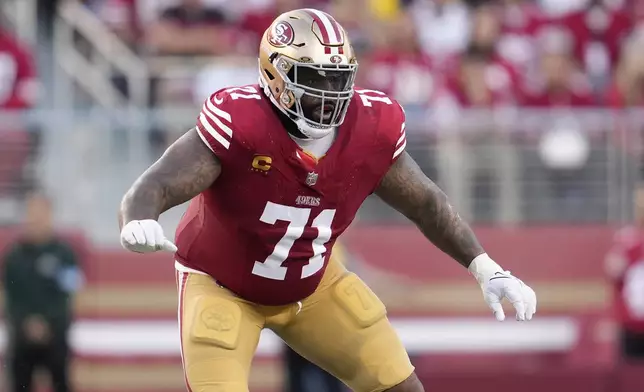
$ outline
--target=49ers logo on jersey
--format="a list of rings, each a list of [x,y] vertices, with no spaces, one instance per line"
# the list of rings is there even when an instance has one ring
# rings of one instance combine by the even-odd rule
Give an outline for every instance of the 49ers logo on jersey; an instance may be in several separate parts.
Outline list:
[[[270,44],[276,47],[284,47],[289,45],[293,42],[294,38],[294,31],[292,27],[289,23],[282,21],[274,25],[268,33],[268,40]]]

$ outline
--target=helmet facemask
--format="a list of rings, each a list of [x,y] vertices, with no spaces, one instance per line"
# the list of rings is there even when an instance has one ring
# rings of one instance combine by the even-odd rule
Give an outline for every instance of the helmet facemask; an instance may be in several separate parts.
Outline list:
[[[284,90],[279,97],[279,107],[294,120],[304,135],[310,138],[320,138],[330,133],[334,127],[341,125],[347,112],[350,101],[353,95],[353,87],[358,64],[320,64],[296,62],[279,54],[273,61],[275,68],[284,82]]]

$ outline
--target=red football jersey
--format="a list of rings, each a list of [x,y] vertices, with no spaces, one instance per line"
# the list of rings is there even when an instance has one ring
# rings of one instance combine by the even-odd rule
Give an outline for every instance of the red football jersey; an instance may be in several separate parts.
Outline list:
[[[343,123],[339,128],[334,143],[320,160],[311,159],[287,133],[273,107],[257,85],[220,90],[206,100],[197,122],[197,132],[221,162],[223,172],[211,187],[192,200],[177,230],[178,261],[187,267],[207,273],[222,285],[243,298],[259,304],[278,305],[296,302],[312,294],[319,284],[336,239],[350,225],[363,201],[373,192],[388,169],[404,150],[406,142],[403,111],[399,104],[380,91],[357,89]]]

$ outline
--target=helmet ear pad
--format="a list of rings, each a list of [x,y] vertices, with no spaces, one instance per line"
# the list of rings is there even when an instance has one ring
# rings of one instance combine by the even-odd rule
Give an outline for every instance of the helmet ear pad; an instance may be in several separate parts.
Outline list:
[[[279,96],[279,101],[285,108],[289,108],[290,109],[296,102],[294,95],[292,91],[283,91]]]
[[[285,84],[283,79],[274,77],[270,70],[265,67],[264,68],[260,62],[260,68],[261,76],[260,81],[264,83],[268,88],[268,92],[265,87],[265,92],[269,93],[278,105],[286,109],[291,109],[296,103],[296,99],[292,91],[286,89]]]

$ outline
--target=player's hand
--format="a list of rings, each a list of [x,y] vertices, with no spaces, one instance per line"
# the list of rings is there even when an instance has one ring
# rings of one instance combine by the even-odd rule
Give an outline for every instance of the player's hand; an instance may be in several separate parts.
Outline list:
[[[491,277],[481,286],[485,300],[498,321],[503,321],[505,316],[501,301],[505,298],[512,304],[516,311],[516,320],[521,321],[530,321],[536,312],[537,299],[534,290],[528,286],[521,280],[511,275],[510,271],[503,272],[497,272]]]
[[[160,250],[171,252],[173,253],[177,251],[177,247],[169,240],[165,236],[162,228],[156,220],[149,219],[145,220],[134,220],[129,222],[122,228],[120,238],[121,243],[124,248],[130,251],[141,253],[145,253],[154,252]]]
[[[501,303],[504,298],[508,300],[513,306],[516,312],[516,320],[521,321],[531,320],[536,312],[537,301],[536,294],[533,289],[528,286],[522,281],[511,274],[510,271],[505,271],[486,254],[482,254],[474,259],[469,267],[470,271],[478,281],[481,287],[485,301],[493,312],[498,321],[503,321],[506,317]]]

